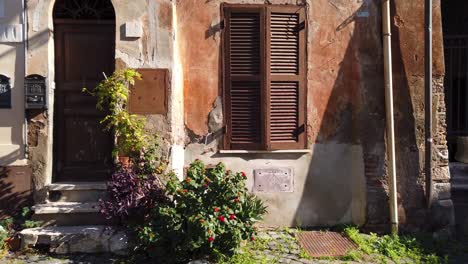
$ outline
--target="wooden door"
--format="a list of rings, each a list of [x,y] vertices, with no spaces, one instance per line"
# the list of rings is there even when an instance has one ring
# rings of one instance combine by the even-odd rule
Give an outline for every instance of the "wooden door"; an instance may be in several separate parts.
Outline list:
[[[106,132],[100,122],[105,113],[96,109],[96,99],[92,96],[82,92],[83,88],[93,89],[104,77],[103,73],[110,75],[114,71],[115,32],[115,23],[104,21],[56,20],[55,25],[55,32],[56,82],[54,110],[54,175],[56,181],[100,181],[108,179],[111,167],[113,163],[111,153],[113,145],[113,138],[111,133]]]

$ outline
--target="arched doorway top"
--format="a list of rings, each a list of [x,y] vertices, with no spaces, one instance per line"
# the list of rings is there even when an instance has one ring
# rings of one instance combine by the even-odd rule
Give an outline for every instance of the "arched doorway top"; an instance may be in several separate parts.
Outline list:
[[[90,20],[115,20],[115,11],[113,6],[111,0],[57,0],[54,6],[53,13],[53,19],[67,19]]]

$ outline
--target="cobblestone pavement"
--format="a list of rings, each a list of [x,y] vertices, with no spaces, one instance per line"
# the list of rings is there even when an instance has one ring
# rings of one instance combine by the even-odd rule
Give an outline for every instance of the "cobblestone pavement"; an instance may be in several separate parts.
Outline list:
[[[262,232],[254,243],[249,243],[241,249],[246,253],[248,258],[257,259],[259,263],[268,263],[313,264],[337,264],[346,263],[350,264],[357,263],[379,263],[382,261],[373,261],[371,256],[367,261],[358,262],[320,259],[307,259],[295,238],[295,230],[275,231],[274,230]],[[67,256],[51,256],[29,253],[31,254],[10,254],[0,259],[0,264],[93,264],[128,263],[125,258],[109,255],[93,255],[87,254]],[[450,257],[450,264],[468,263],[468,256],[465,252],[459,256],[454,256]],[[188,264],[205,264],[208,262],[200,261],[193,261]],[[138,264],[153,263],[151,262],[143,262],[139,261]],[[386,260],[385,263],[392,264],[392,261]]]

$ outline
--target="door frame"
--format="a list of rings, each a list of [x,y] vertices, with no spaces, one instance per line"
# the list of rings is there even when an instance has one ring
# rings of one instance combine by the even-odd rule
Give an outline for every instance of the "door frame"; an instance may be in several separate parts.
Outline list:
[[[53,35],[50,39],[51,49],[53,50],[52,63],[54,68],[53,75],[54,88],[54,92],[49,94],[49,98],[53,98],[53,100],[50,100],[49,113],[52,112],[53,114],[49,116],[50,127],[49,138],[51,147],[50,164],[50,182],[63,182],[68,180],[61,179],[56,173],[57,151],[57,143],[58,143],[56,131],[57,127],[56,120],[56,116],[55,110],[56,104],[55,100],[56,100],[57,79],[57,48],[55,40],[56,34],[56,24],[69,25],[106,25],[114,25],[114,32],[113,51],[114,55],[113,59],[114,71],[116,67],[116,61],[115,57],[116,53],[117,40],[116,37],[117,31],[116,24],[117,26],[116,20],[95,20],[91,19],[87,20],[63,19],[52,19],[53,23]],[[110,174],[109,177],[110,180]]]

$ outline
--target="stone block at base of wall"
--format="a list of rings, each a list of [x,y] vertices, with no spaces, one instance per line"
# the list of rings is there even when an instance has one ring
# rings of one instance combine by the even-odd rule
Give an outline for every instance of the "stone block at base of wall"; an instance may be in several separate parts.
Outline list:
[[[438,230],[443,229],[449,227],[454,227],[455,225],[455,218],[454,205],[451,199],[447,199],[445,200],[439,200],[435,202],[432,208],[431,213],[431,225],[434,230]]]

